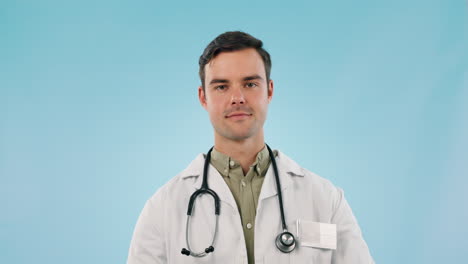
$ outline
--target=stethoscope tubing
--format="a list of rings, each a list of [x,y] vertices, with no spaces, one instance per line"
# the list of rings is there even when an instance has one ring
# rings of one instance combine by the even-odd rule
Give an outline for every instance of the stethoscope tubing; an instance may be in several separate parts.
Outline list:
[[[203,173],[203,179],[201,187],[192,194],[190,198],[187,211],[186,232],[186,239],[187,249],[183,248],[181,253],[188,256],[189,255],[195,257],[203,257],[214,251],[214,245],[218,228],[218,220],[220,213],[220,201],[219,197],[215,191],[209,188],[207,179],[208,173],[208,167],[210,163],[212,148],[208,152],[205,159]],[[192,252],[189,241],[189,225],[194,206],[194,203],[198,195],[208,194],[213,197],[215,206],[216,225],[211,244],[204,252]],[[273,167],[278,196],[278,200],[280,209],[281,219],[283,232],[278,235],[275,242],[278,249],[286,254],[295,249],[295,238],[287,229],[283,205],[283,201],[278,169],[273,152],[269,146],[265,144],[268,150],[271,162]],[[284,240],[285,235],[288,239]],[[289,243],[284,243],[287,240]]]

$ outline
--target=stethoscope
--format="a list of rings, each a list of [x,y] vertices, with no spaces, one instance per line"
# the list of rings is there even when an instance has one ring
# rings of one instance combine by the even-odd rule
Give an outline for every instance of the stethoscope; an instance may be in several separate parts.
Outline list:
[[[204,164],[203,177],[203,181],[200,189],[196,190],[191,196],[189,201],[187,213],[186,230],[186,240],[187,248],[182,249],[181,253],[188,256],[199,257],[203,257],[214,251],[214,247],[213,247],[218,227],[218,219],[220,212],[220,200],[216,192],[209,188],[207,181],[208,167],[210,162],[212,147],[208,152]],[[204,194],[208,194],[212,196],[214,200],[215,207],[216,225],[212,241],[210,246],[206,248],[204,252],[192,252],[189,241],[189,224],[195,200],[198,196]],[[284,253],[289,253],[295,249],[296,243],[294,235],[288,231],[286,226],[283,205],[281,188],[277,166],[275,158],[272,151],[268,145],[266,145],[272,163],[275,176],[279,204],[283,231],[276,238],[275,243],[277,248]]]

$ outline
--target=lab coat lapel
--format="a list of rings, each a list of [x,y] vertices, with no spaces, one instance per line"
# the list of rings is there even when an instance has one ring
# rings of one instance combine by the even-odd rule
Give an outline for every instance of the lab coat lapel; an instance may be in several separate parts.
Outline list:
[[[281,186],[281,190],[283,191],[291,187],[292,182],[291,177],[293,175],[300,176],[304,176],[301,168],[297,164],[284,154],[278,150],[278,156],[276,157],[276,161],[278,169],[280,182]],[[277,190],[275,177],[273,167],[273,165],[270,161],[270,165],[266,174],[263,185],[261,190],[259,199],[260,201],[267,198],[277,195]]]

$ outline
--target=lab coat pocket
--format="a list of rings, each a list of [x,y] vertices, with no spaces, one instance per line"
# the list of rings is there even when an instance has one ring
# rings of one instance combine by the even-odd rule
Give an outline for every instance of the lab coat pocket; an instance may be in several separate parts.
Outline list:
[[[294,263],[331,263],[332,254],[336,247],[337,236],[335,224],[322,223],[304,220],[297,220],[298,241],[299,241],[296,254],[294,256]]]

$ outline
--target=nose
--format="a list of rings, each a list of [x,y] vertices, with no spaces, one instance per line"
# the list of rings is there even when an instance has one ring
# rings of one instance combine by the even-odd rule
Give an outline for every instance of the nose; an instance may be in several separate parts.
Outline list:
[[[242,88],[234,88],[233,90],[232,88],[231,100],[231,104],[234,105],[239,104],[244,104],[245,102],[245,98],[243,93]]]

